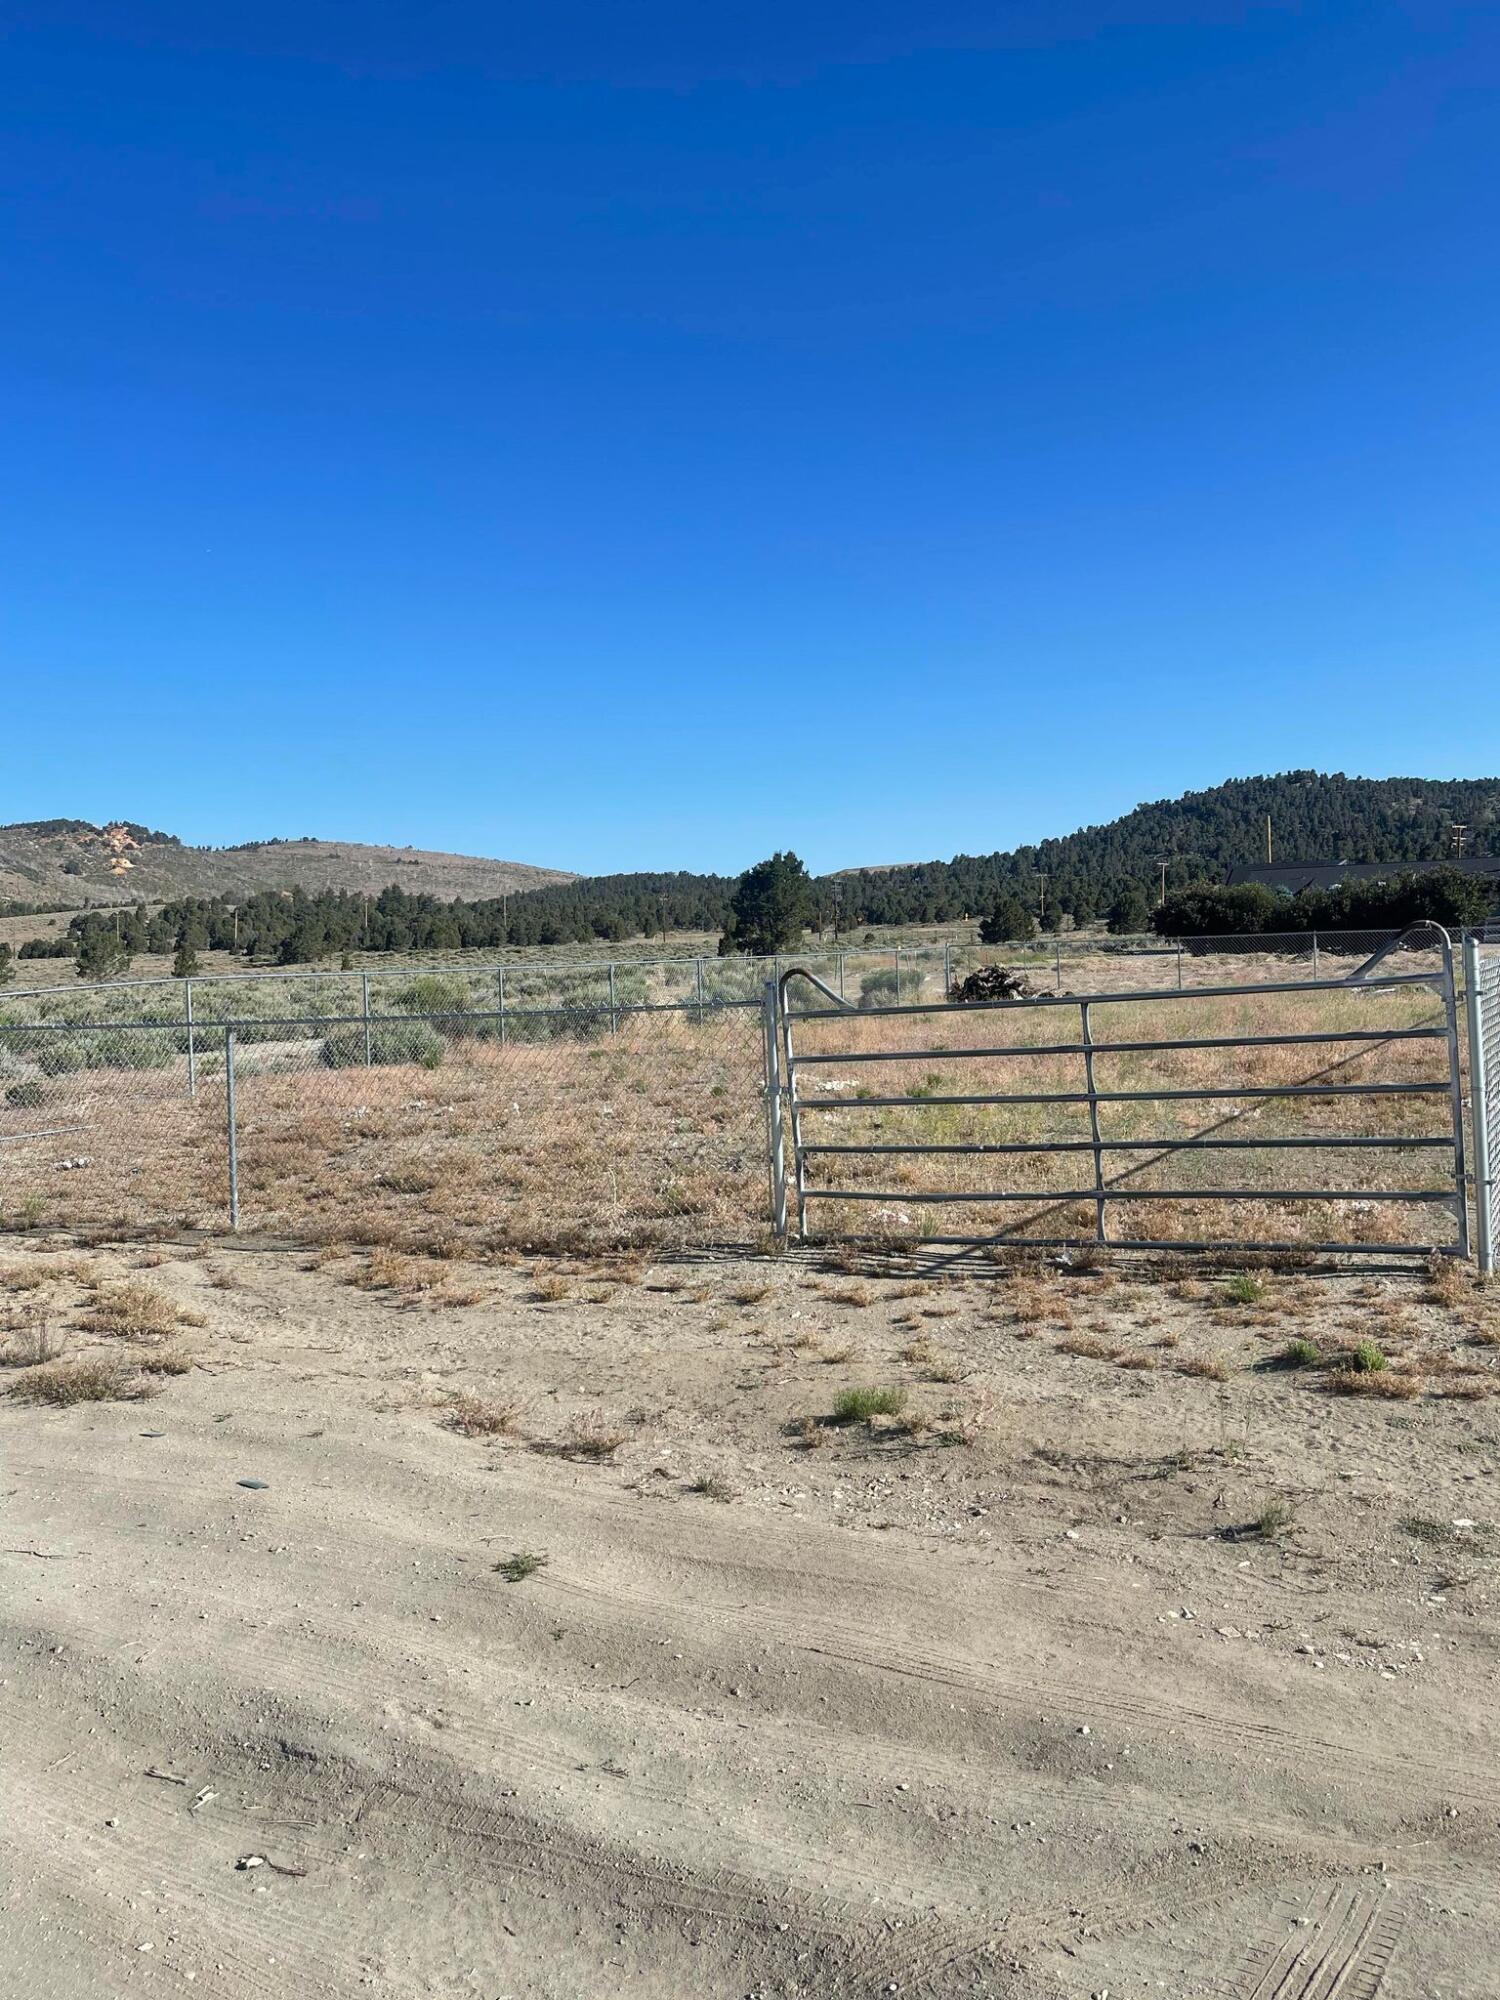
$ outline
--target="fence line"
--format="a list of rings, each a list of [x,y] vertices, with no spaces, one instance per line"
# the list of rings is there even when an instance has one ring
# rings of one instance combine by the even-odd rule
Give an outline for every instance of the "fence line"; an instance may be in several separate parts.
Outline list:
[[[1196,967],[1215,958],[1307,961],[1316,979],[1324,961],[1372,951],[1400,934],[1388,931],[1225,934],[1174,939],[1074,932],[990,945],[955,940],[933,945],[853,946],[841,944],[770,956],[599,959],[387,966],[346,970],[302,967],[36,987],[0,989],[0,1022],[16,1006],[32,1002],[32,1012],[64,1011],[81,1025],[80,1004],[129,1005],[131,997],[156,992],[181,993],[175,1024],[287,1018],[294,1012],[319,1018],[484,1011],[481,994],[493,993],[502,1018],[548,989],[598,989],[587,1004],[611,1009],[626,1003],[672,1005],[684,999],[704,1009],[718,1001],[758,998],[766,978],[778,978],[793,961],[822,968],[839,996],[873,1008],[923,997],[937,981],[944,999],[958,977],[983,965],[1003,964],[1052,981],[1058,989],[1083,962],[1155,961],[1180,990]],[[241,987],[259,991],[267,1008],[219,1012],[217,1000]],[[268,1003],[298,986],[307,989],[307,1005],[281,1013]],[[441,1006],[417,988],[439,981],[452,997]],[[643,998],[653,982],[667,997],[652,1004]],[[322,1002],[341,993],[347,998],[325,1014]]]
[[[1247,1169],[1246,1199],[1265,1200],[1282,1178],[1273,1163],[1317,1162],[1319,1134],[1344,1133],[1343,1178],[1315,1192],[1392,1211],[1421,1199],[1427,1178],[1388,1172],[1387,1159],[1407,1151],[1413,1169],[1446,1141],[1414,1111],[1454,1089],[1416,1060],[1457,1028],[1412,1006],[1437,979],[1411,943],[1361,979],[1372,938],[1319,941],[1319,979],[1308,979],[1314,944],[1254,963],[1262,979],[1228,986],[1246,967],[1222,951],[1170,954],[1171,984],[1142,986],[1143,955],[1120,954],[1118,989],[1035,993],[1001,1008],[904,997],[906,970],[871,997],[785,1008],[800,1062],[823,1080],[815,1097],[842,1098],[843,1113],[792,1090],[764,983],[744,997],[711,993],[695,981],[675,1000],[607,986],[598,1004],[534,1004],[498,975],[483,1004],[413,1013],[380,1009],[377,980],[356,974],[351,1006],[326,1013],[205,1015],[200,993],[189,1012],[100,1022],[0,1019],[0,1227],[45,1220],[64,1226],[243,1226],[318,1239],[414,1242],[438,1233],[475,1248],[744,1241],[757,1235],[769,1214],[784,1225],[789,1198],[820,1199],[807,1170],[851,1148],[885,1160],[899,1189],[914,1151],[932,1154],[941,1188],[982,1190],[956,1175],[962,1157],[1018,1160],[1047,1151],[1093,1166],[1093,1188],[1035,1178],[1032,1196],[1085,1196],[1092,1216],[1121,1198],[1105,1168],[1160,1135],[1196,1173],[1219,1159]],[[1500,955],[1473,947],[1466,1000],[1491,979],[1473,1049],[1500,1042]],[[1186,1106],[1223,1098],[1228,1126],[1238,1097],[1260,1104],[1257,1123],[1196,1130]],[[1293,1066],[1295,1045],[1345,1041],[1348,1059],[1314,1081]],[[1087,1012],[1054,1046],[1042,1046],[1059,1007]],[[1166,1219],[1170,1188],[1134,1181],[1149,1211]],[[873,1128],[804,1130],[804,1122],[854,1115]],[[984,1074],[999,1063],[1041,1066],[1034,1081]],[[1474,1191],[1492,1182],[1475,1129]],[[955,977],[964,955],[928,954]],[[945,1023],[941,1035],[908,1034],[922,1020]],[[1063,1071],[1087,1056],[1085,1088]],[[1234,1220],[1265,1235],[1263,1213]],[[1205,1179],[1195,1198],[1223,1195]]]

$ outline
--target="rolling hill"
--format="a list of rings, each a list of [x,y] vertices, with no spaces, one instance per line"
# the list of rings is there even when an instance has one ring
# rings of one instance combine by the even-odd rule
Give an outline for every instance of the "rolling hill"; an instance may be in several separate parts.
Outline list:
[[[143,901],[154,904],[186,896],[249,896],[257,891],[295,888],[377,893],[391,885],[447,900],[508,895],[571,881],[569,873],[520,863],[398,847],[309,839],[257,842],[227,848],[195,848],[139,825],[125,825],[125,839],[112,843],[102,829],[80,820],[52,820],[0,826],[0,903],[77,908]]]

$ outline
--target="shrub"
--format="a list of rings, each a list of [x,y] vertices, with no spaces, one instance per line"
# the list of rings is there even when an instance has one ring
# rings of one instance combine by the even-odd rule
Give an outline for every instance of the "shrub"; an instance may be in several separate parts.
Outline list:
[[[844,1425],[867,1421],[876,1416],[898,1416],[906,1403],[906,1391],[900,1387],[867,1387],[850,1388],[841,1393],[835,1402],[831,1420],[837,1424]]]
[[[473,995],[467,981],[433,975],[420,975],[399,989],[396,997],[397,1005],[411,1013],[421,1015],[442,1015],[463,1013],[471,1007]]]
[[[1230,1304],[1249,1305],[1259,1302],[1263,1294],[1263,1286],[1259,1280],[1248,1274],[1241,1274],[1230,1278],[1225,1287],[1224,1297]]]
[[[391,1066],[412,1064],[429,1069],[440,1067],[445,1047],[442,1038],[423,1021],[399,1022],[373,1022],[368,1032],[368,1060],[372,1065]],[[322,1064],[333,1069],[364,1066],[367,1061],[366,1029],[356,1026],[333,1031],[323,1039]]]
[[[6,1091],[6,1102],[18,1108],[31,1109],[40,1107],[45,1102],[45,1091],[41,1083],[33,1079],[12,1084]]]
[[[1288,1342],[1282,1350],[1279,1359],[1280,1365],[1287,1368],[1319,1367],[1323,1360],[1322,1352],[1314,1342],[1305,1338],[1297,1338]]]
[[[1386,1355],[1375,1341],[1364,1339],[1357,1342],[1347,1353],[1346,1366],[1355,1373],[1372,1373],[1385,1370],[1388,1364]]]
[[[920,971],[898,971],[893,967],[879,969],[861,976],[859,1006],[866,1008],[899,1003],[903,1000],[913,1000],[919,995],[922,982]]]
[[[545,1566],[548,1560],[547,1555],[531,1551],[516,1551],[495,1565],[496,1571],[510,1583],[518,1583],[527,1579]]]
[[[31,1053],[36,1066],[48,1077],[77,1072],[90,1066],[87,1053],[79,1043],[64,1034],[46,1036]]]

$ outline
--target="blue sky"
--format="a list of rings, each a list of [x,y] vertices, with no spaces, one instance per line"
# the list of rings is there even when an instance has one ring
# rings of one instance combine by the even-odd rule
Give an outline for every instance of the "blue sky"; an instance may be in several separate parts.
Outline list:
[[[23,5],[0,37],[0,270],[0,818],[128,815],[208,843],[303,832],[459,849],[575,868],[737,867],[789,843],[819,868],[1004,848],[1236,774],[1297,767],[1452,776],[1500,772],[1496,471],[1500,17],[1490,5],[1386,4],[617,6]]]

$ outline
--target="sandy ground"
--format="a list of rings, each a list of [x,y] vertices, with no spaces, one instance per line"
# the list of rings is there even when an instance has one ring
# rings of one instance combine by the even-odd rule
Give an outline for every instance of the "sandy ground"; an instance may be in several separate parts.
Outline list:
[[[1490,2000],[1500,1989],[1500,1784],[1496,1630],[1499,1299],[1413,1277],[1266,1277],[1258,1300],[1233,1301],[1222,1278],[1142,1281],[1094,1272],[908,1282],[787,1262],[414,1269],[284,1250],[50,1245],[0,1254],[0,1300],[16,1329],[46,1321],[77,1357],[156,1354],[158,1342],[83,1327],[121,1277],[172,1300],[188,1321],[167,1342],[196,1363],[147,1400],[0,1406],[4,1506],[0,1964],[26,1996],[586,1996],[1211,1995],[1240,2000]],[[1416,1393],[1392,1399],[1334,1394],[1336,1373],[1258,1367],[1292,1333],[1381,1339]],[[901,1417],[839,1426],[819,1421],[850,1385],[904,1387]],[[497,1568],[518,1552],[546,1558],[519,1582]]]

